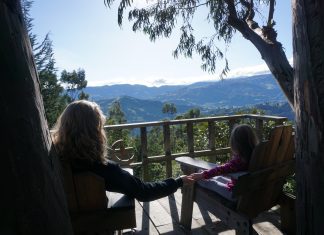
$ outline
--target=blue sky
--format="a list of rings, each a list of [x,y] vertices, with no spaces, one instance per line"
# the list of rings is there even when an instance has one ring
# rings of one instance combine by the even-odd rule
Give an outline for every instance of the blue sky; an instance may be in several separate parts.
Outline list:
[[[219,72],[224,64],[220,63],[216,74],[210,74],[200,68],[201,62],[199,57],[195,56],[191,59],[181,56],[176,60],[171,54],[177,45],[179,33],[175,31],[171,37],[167,39],[163,38],[152,42],[141,32],[134,33],[131,29],[131,25],[126,18],[121,29],[117,23],[117,2],[110,8],[106,8],[103,0],[90,1],[86,0],[35,0],[30,14],[34,19],[34,32],[41,39],[49,32],[54,45],[54,54],[59,71],[65,69],[69,71],[80,68],[85,69],[86,77],[89,86],[116,84],[142,84],[150,86],[157,86],[169,84],[186,84],[201,81],[219,80]],[[263,73],[267,69],[259,53],[250,42],[237,33],[229,47],[226,53],[229,60],[231,71],[228,77],[233,77]],[[288,58],[292,57],[291,11],[290,0],[278,0],[275,13],[276,29],[278,33],[278,40],[283,44]],[[203,8],[197,12],[197,17],[193,24],[197,33],[202,36],[208,36],[212,34],[212,27],[206,20],[206,9]],[[145,4],[145,0],[134,0],[139,7]]]

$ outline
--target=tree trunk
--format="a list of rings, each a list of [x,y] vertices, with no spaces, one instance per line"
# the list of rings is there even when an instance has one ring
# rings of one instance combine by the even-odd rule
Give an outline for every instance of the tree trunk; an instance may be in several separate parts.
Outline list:
[[[274,76],[278,84],[285,95],[292,109],[294,109],[294,93],[293,86],[294,82],[293,73],[293,69],[288,60],[282,48],[282,44],[277,41],[276,37],[276,33],[273,28],[269,28],[268,32],[263,28],[261,28],[257,25],[252,26],[251,22],[255,22],[248,19],[244,20],[238,17],[236,7],[233,0],[226,0],[227,5],[229,13],[228,22],[230,25],[241,33],[243,37],[250,41],[256,48],[260,53],[262,58],[266,63],[271,72]]]
[[[297,179],[297,230],[298,234],[323,234],[324,208],[324,202],[323,198],[324,192],[324,117],[324,29],[324,5],[323,0],[293,0],[293,36],[294,58],[294,71],[295,85],[294,90],[296,117],[296,153],[297,167],[296,171]]]
[[[42,99],[40,93],[39,83],[28,36],[24,26],[21,8],[19,0],[0,0],[0,105],[1,145],[0,149],[1,165],[0,234],[72,234],[71,226],[65,196],[61,179],[59,162],[52,145],[45,117]]]

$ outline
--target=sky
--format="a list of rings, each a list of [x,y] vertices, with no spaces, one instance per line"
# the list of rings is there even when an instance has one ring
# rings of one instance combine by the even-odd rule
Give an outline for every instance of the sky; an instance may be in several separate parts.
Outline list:
[[[81,68],[85,70],[88,86],[96,86],[118,84],[141,84],[149,86],[188,84],[200,81],[218,81],[223,62],[218,63],[216,72],[211,74],[201,69],[201,61],[199,57],[187,58],[180,55],[176,60],[172,55],[172,51],[176,48],[179,38],[179,31],[175,30],[170,38],[161,38],[152,43],[148,37],[141,32],[132,32],[132,25],[127,19],[127,13],[122,28],[117,24],[117,12],[118,0],[113,4],[111,8],[107,8],[104,4],[104,0],[91,1],[87,0],[34,0],[33,6],[30,13],[34,24],[33,32],[37,35],[40,41],[48,32],[53,42],[54,55],[59,74],[63,69],[70,71]],[[253,45],[238,33],[236,33],[225,53],[229,61],[230,71],[227,78],[260,74],[269,72],[259,53]],[[275,28],[278,33],[278,41],[282,43],[288,59],[292,59],[292,36],[291,9],[290,0],[278,0],[274,17],[276,24]],[[197,13],[193,25],[198,36],[207,37],[213,34],[213,26],[206,20],[207,10],[204,6]],[[146,4],[145,0],[134,0],[135,4],[140,7]],[[221,41],[219,45],[223,45]]]

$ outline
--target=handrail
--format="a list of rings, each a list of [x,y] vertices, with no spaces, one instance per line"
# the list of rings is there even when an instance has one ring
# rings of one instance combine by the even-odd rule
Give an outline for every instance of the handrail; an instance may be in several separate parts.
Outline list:
[[[262,139],[264,134],[263,131],[264,121],[274,121],[276,125],[282,124],[289,119],[284,117],[252,114],[241,114],[237,115],[209,117],[175,120],[156,121],[152,122],[135,123],[112,125],[108,125],[104,126],[106,131],[110,131],[128,129],[139,129],[141,145],[140,146],[141,157],[142,161],[129,164],[131,167],[140,166],[142,167],[143,177],[144,180],[149,180],[149,164],[165,162],[166,164],[166,177],[172,177],[172,162],[176,157],[183,156],[199,157],[204,156],[214,156],[227,154],[231,151],[228,147],[224,148],[215,148],[215,122],[228,121],[228,125],[231,130],[237,120],[244,120],[246,119],[255,120],[256,131],[260,139]],[[147,129],[150,127],[159,127],[163,128],[163,136],[164,154],[157,156],[148,156]],[[170,126],[173,125],[186,125],[187,129],[187,152],[177,153],[171,153],[171,143]],[[208,123],[208,149],[196,151],[194,144],[194,135],[193,130],[194,124],[203,123],[203,122]]]
[[[161,126],[164,124],[175,125],[184,124],[190,122],[197,123],[201,122],[216,121],[223,121],[230,120],[245,119],[249,118],[252,119],[256,119],[266,121],[272,120],[273,121],[279,122],[283,122],[288,120],[287,117],[275,116],[264,115],[250,114],[238,114],[240,115],[222,116],[210,117],[196,118],[188,119],[174,120],[152,121],[154,122],[132,123],[123,124],[111,125],[105,125],[104,128],[107,129],[113,130],[120,129],[132,129],[142,127],[146,127]]]

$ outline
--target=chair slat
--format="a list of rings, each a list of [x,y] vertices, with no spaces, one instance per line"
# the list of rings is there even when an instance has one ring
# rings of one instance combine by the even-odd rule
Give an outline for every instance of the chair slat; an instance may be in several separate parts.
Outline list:
[[[105,184],[104,179],[90,172],[84,172],[82,173],[74,174],[74,178],[75,190],[77,198],[79,211],[88,211],[105,210],[107,207],[108,200],[106,196],[105,189]]]

